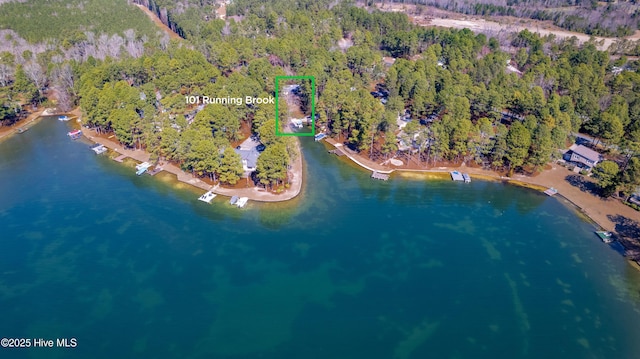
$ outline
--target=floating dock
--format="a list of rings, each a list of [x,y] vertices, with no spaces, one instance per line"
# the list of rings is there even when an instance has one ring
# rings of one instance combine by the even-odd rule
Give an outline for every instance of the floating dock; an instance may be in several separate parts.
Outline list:
[[[595,231],[595,232],[600,238],[604,243],[610,243],[614,241],[613,237],[611,232],[601,231]]]
[[[544,191],[544,193],[548,195],[549,196],[553,196],[558,193],[558,190],[552,187]]]
[[[387,174],[380,173],[376,171],[374,171],[371,176],[371,178],[381,180],[386,181],[389,179],[389,175]]]
[[[68,134],[67,135],[73,140],[79,139],[82,135],[82,131],[80,130],[75,130],[68,132]]]
[[[462,181],[464,182],[465,180],[462,174],[463,173],[461,173],[457,171],[453,171],[451,172],[450,173],[451,177],[453,181]]]
[[[216,196],[217,195],[210,191],[208,191],[199,197],[198,200],[207,203],[211,203],[212,199],[216,197]]]
[[[148,170],[149,167],[151,167],[151,164],[147,162],[143,162],[143,163],[136,165],[136,175],[140,176],[141,175]]]
[[[247,203],[249,199],[248,197],[240,197],[236,203],[236,206],[239,208],[243,208]]]
[[[94,151],[97,155],[107,152],[107,148],[103,145],[101,144],[97,144],[90,147],[90,149]]]
[[[114,161],[121,163],[128,157],[126,154],[123,154],[117,157],[113,158]]]

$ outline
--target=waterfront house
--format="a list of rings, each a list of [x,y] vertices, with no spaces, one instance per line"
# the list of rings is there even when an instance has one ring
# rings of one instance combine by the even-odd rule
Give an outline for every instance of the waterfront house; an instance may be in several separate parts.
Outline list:
[[[244,172],[249,173],[255,171],[257,167],[257,160],[260,154],[256,148],[254,147],[249,149],[243,148],[235,149],[235,152],[239,154],[241,157]]]
[[[602,155],[595,151],[585,146],[575,144],[570,147],[569,151],[565,155],[565,160],[576,163],[578,166],[583,167],[588,170],[590,170],[598,164],[603,159]]]

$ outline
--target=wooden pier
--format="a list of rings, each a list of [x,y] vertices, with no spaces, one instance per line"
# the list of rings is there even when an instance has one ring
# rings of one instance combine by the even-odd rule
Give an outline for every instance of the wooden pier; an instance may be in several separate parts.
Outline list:
[[[158,173],[164,170],[162,166],[155,166],[153,170],[151,171],[147,171],[147,174],[151,175],[149,176],[154,176]]]
[[[340,156],[344,156],[346,154],[340,149],[336,148],[336,149],[328,151],[329,153],[334,154],[340,157]]]
[[[121,163],[128,157],[126,154],[123,154],[117,157],[113,158],[114,161]]]
[[[389,174],[385,174],[374,171],[371,176],[371,178],[380,180],[387,181],[389,178]]]

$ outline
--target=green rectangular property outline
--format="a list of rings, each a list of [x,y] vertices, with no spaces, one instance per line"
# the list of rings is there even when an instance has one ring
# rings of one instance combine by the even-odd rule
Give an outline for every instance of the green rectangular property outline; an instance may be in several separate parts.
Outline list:
[[[275,116],[276,136],[293,136],[306,137],[315,136],[315,76],[275,76]],[[293,80],[299,79],[306,80],[311,80],[311,121],[312,131],[309,133],[279,133],[279,113],[278,109],[279,99],[279,80]]]

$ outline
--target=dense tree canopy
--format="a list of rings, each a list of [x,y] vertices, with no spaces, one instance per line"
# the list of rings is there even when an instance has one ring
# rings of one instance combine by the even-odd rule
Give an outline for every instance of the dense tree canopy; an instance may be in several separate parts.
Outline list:
[[[215,18],[215,2],[185,0],[180,7],[168,0],[141,1],[182,35],[186,41],[158,41],[137,52],[134,42],[105,41],[105,56],[73,56],[55,49],[42,52],[4,53],[0,57],[0,98],[5,118],[11,117],[16,103],[38,102],[44,90],[54,86],[69,105],[80,104],[90,125],[114,134],[125,146],[145,148],[158,157],[164,157],[197,174],[219,179],[231,172],[222,166],[226,151],[253,132],[267,147],[257,178],[265,185],[285,182],[288,161],[275,161],[276,155],[291,159],[291,143],[275,136],[274,108],[246,105],[207,105],[187,100],[207,96],[231,98],[275,96],[274,78],[287,74],[315,76],[317,93],[307,95],[302,105],[307,108],[315,95],[317,126],[372,159],[403,155],[423,165],[446,161],[474,161],[503,171],[542,167],[565,146],[571,132],[583,131],[626,154],[618,180],[622,184],[634,183],[640,137],[640,66],[636,63],[615,62],[626,67],[614,73],[607,52],[598,51],[591,41],[578,47],[572,40],[558,41],[526,31],[513,35],[507,43],[469,31],[412,26],[406,14],[369,11],[344,2],[279,0],[275,1],[237,0],[227,7],[227,20]],[[409,122],[403,131],[397,127],[402,121]],[[76,41],[71,33],[67,41]],[[384,92],[384,102],[377,91]],[[233,176],[224,179],[231,184]]]

